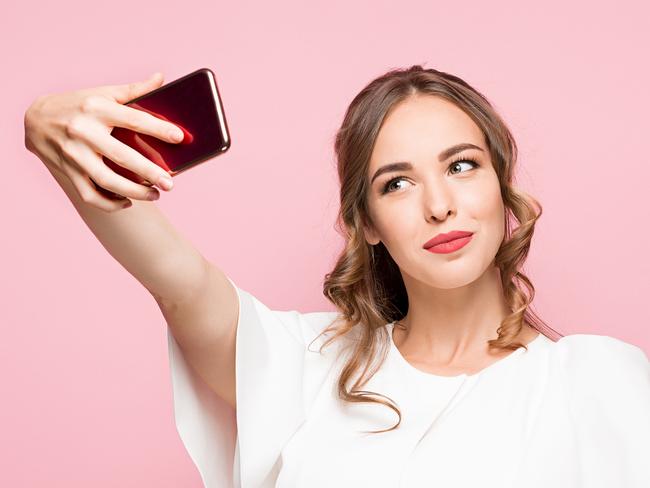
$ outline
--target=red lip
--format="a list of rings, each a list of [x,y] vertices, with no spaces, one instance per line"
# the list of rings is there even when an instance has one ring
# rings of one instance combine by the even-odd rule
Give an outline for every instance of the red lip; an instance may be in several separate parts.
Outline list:
[[[459,238],[466,237],[473,234],[473,232],[461,231],[452,231],[448,233],[442,233],[437,235],[432,239],[426,242],[423,246],[424,249],[429,248],[436,245],[444,242],[448,242]]]

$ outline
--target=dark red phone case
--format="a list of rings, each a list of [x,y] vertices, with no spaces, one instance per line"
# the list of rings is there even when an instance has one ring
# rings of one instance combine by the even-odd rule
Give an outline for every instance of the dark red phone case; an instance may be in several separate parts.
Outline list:
[[[153,91],[126,103],[130,107],[147,112],[157,117],[177,125],[186,135],[181,143],[170,143],[152,136],[116,126],[112,131],[111,135],[139,152],[145,157],[162,168],[172,176],[176,175],[228,150],[231,144],[231,140],[214,73],[209,68],[202,68],[160,87]],[[149,186],[153,184],[139,175],[103,156],[104,162],[115,172],[135,182]],[[100,187],[95,183],[98,189],[111,198],[124,198]]]

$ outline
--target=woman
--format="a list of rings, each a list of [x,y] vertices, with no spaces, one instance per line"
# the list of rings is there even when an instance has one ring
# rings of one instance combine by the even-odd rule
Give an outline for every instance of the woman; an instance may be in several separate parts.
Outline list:
[[[642,349],[612,337],[583,334],[558,337],[530,310],[535,288],[521,271],[540,212],[534,210],[535,200],[512,186],[517,149],[511,133],[485,97],[459,78],[443,72],[416,66],[389,72],[371,82],[351,102],[335,142],[342,196],[339,222],[346,246],[324,285],[324,293],[336,306],[337,312],[274,311],[234,283],[179,236],[150,202],[143,201],[145,189],[111,172],[101,162],[101,153],[155,182],[161,170],[109,136],[111,126],[124,126],[165,139],[169,124],[134,112],[122,104],[161,85],[158,78],[128,87],[106,87],[37,99],[25,117],[27,147],[44,161],[93,232],[113,256],[155,296],[167,321],[176,422],[181,437],[207,487],[343,487],[350,486],[401,487],[650,487],[650,365]],[[96,190],[90,178],[105,188],[136,200],[126,213]],[[168,244],[147,247],[148,239]],[[154,255],[165,247],[167,255]]]

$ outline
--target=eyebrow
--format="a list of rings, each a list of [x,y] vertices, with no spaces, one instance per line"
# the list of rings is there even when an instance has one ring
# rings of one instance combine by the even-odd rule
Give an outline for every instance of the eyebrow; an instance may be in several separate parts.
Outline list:
[[[442,162],[448,159],[455,154],[467,149],[475,149],[484,152],[480,147],[470,143],[460,143],[443,150],[438,156],[438,160]],[[412,164],[408,162],[394,162],[383,166],[378,169],[373,176],[370,183],[371,185],[378,176],[387,172],[413,170]]]

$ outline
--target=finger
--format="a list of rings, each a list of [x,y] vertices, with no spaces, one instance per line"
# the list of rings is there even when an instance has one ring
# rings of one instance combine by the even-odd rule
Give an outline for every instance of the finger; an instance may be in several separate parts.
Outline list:
[[[80,198],[85,202],[107,212],[113,212],[125,208],[125,204],[133,204],[129,199],[113,199],[106,196],[97,188],[89,176],[80,169],[76,163],[72,163],[64,166],[64,172],[71,181]]]
[[[133,140],[140,153],[144,155],[149,160],[153,162],[158,166],[164,169],[163,170],[167,171],[167,166],[163,158],[161,153],[157,150],[143,138],[138,134],[136,133]]]
[[[184,135],[183,131],[176,125],[152,114],[146,111],[123,105],[114,102],[106,98],[100,98],[96,101],[98,107],[97,114],[101,120],[110,126],[126,128],[135,132],[146,134],[171,143],[178,143],[183,139]]]
[[[144,156],[138,151],[120,141],[104,131],[102,126],[98,123],[90,121],[87,132],[78,135],[94,152],[104,155],[112,161],[119,165],[128,169],[139,175],[152,184],[160,186],[165,186],[160,182],[161,178],[170,178],[169,173],[160,166]],[[142,186],[127,179],[125,180],[138,187]],[[138,198],[136,195],[126,194],[122,195]],[[140,188],[142,192],[146,192],[145,188]],[[102,165],[107,167],[102,160]],[[170,189],[169,185],[166,189]]]
[[[110,96],[116,101],[121,104],[125,104],[136,98],[152,91],[162,85],[163,79],[164,77],[162,73],[156,72],[149,76],[147,79],[125,84],[115,85],[106,85],[97,88],[102,91],[102,92]]]
[[[159,198],[160,194],[157,189],[136,183],[111,170],[104,162],[100,154],[99,154],[83,141],[71,141],[65,149],[67,158],[76,161],[81,171],[88,175],[94,182],[102,188],[110,191],[122,196],[140,200],[154,200]],[[107,138],[112,139],[125,148],[139,155],[136,151],[105,134],[100,134],[99,138]],[[149,165],[155,166],[156,169],[155,176],[151,176],[156,178],[159,172],[163,171],[159,167],[147,160],[146,161],[147,170]],[[110,156],[107,157],[119,164],[117,160]],[[148,171],[150,175],[155,174],[151,171]],[[136,173],[141,174],[136,169]],[[158,181],[154,179],[148,181]],[[154,198],[149,198],[150,194]]]

